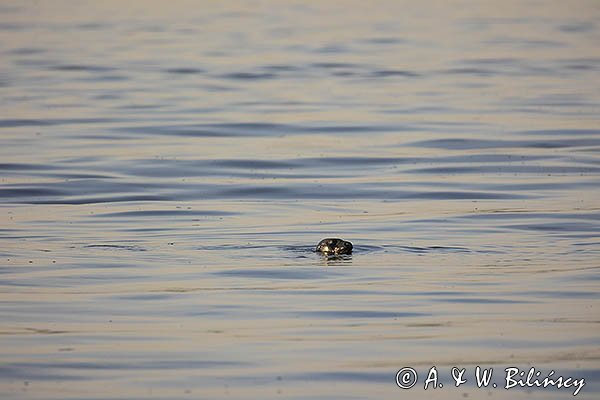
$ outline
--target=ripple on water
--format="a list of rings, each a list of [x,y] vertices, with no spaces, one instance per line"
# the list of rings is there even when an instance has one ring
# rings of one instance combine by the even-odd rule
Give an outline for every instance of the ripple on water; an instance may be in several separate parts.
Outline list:
[[[221,271],[214,272],[213,274],[219,276],[246,278],[253,278],[271,280],[318,280],[329,279],[345,275],[341,272],[337,271],[336,272],[330,271],[326,273],[319,269],[311,268],[304,269],[298,268],[291,269],[287,268],[258,269],[252,268],[247,268],[245,269],[228,269]]]
[[[580,147],[594,147],[600,145],[600,139],[592,138],[578,138],[564,139],[542,140],[537,141],[531,140],[492,140],[476,139],[454,138],[448,139],[439,139],[420,141],[411,143],[412,146],[438,148],[450,150],[492,149],[497,148],[515,148],[522,149],[526,148],[549,149],[554,149]]]

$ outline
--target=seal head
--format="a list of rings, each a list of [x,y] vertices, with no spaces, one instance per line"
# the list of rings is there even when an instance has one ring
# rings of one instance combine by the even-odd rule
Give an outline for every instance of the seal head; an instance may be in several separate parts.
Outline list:
[[[334,255],[351,254],[353,247],[352,243],[338,238],[327,238],[320,241],[316,247],[316,251],[322,253],[326,255]]]

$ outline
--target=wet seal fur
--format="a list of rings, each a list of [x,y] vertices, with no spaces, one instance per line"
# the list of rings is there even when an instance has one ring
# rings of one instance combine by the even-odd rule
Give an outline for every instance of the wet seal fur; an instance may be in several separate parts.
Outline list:
[[[325,238],[319,242],[316,248],[316,252],[322,253],[325,255],[334,255],[351,254],[353,249],[352,243],[338,238]]]

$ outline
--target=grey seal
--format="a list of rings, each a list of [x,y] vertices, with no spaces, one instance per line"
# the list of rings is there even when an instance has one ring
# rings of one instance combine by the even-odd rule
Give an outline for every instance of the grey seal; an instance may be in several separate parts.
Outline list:
[[[338,238],[325,238],[319,242],[316,248],[316,252],[320,252],[326,255],[334,255],[351,254],[353,247],[352,243]]]

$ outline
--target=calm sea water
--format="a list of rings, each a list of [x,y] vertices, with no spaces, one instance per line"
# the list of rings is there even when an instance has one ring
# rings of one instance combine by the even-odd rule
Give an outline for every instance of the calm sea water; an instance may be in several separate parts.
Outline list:
[[[597,1],[409,2],[161,2],[4,1],[0,6],[0,392],[2,399],[236,399],[571,398],[574,389],[504,388],[504,369],[512,366],[580,379],[587,383],[576,398],[595,399],[600,395],[600,8]],[[313,252],[316,242],[327,236],[341,237],[355,244],[354,255],[331,261]],[[404,391],[394,383],[397,370],[411,366],[419,372],[419,384]],[[497,388],[476,388],[474,367],[493,368]],[[445,388],[423,390],[425,374],[436,365]],[[464,367],[469,382],[455,389],[449,370]]]

